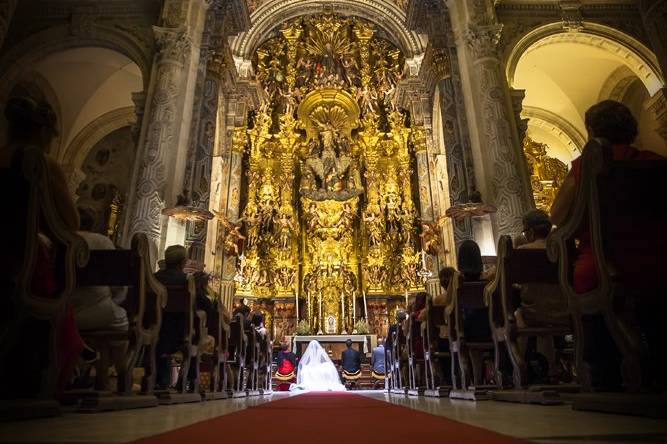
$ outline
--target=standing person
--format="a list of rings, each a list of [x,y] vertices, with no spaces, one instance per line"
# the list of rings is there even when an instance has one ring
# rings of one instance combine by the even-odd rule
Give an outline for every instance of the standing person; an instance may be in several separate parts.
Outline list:
[[[287,343],[281,343],[281,350],[278,354],[277,359],[277,368],[275,377],[279,382],[277,389],[279,391],[288,391],[291,383],[296,382],[296,371],[295,373],[297,362],[296,355],[290,350]]]
[[[356,384],[356,382],[361,376],[361,353],[352,347],[352,343],[351,339],[346,339],[346,350],[343,351],[341,358],[341,363],[343,370],[343,380]]]

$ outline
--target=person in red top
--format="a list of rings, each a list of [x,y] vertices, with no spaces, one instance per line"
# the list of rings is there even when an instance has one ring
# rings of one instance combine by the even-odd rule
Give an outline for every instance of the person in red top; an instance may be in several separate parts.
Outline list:
[[[614,249],[610,254],[610,259],[625,281],[631,284],[630,289],[641,293],[641,289],[665,287],[661,281],[663,264],[654,257],[656,251],[665,251],[660,245],[667,246],[667,238],[664,227],[660,227],[658,221],[639,219],[627,214],[627,224],[616,224],[614,228]],[[631,146],[638,134],[638,125],[630,110],[625,105],[608,99],[595,105],[586,112],[585,119],[589,139],[598,138],[606,139],[611,146],[613,160],[636,161],[664,160],[665,158],[651,151],[639,150]],[[585,293],[596,288],[599,282],[588,228],[584,224],[578,236],[579,244],[577,249],[573,272],[573,289],[578,293]],[[660,337],[664,335],[659,332],[655,321],[656,313],[664,313],[664,298],[648,298],[644,296],[635,300],[637,317],[647,340],[652,356],[662,355],[658,348],[665,344]],[[581,180],[581,156],[572,162],[572,166],[557,195],[551,210],[551,221],[558,226],[566,222],[573,206],[577,188]],[[608,336],[600,333],[604,323],[598,319],[590,327],[596,347],[590,356],[593,364],[599,358],[599,367],[608,367],[610,356],[617,354],[614,345],[609,343]]]
[[[277,388],[278,391],[288,391],[291,383],[296,382],[296,369],[297,359],[295,354],[289,350],[287,343],[281,343],[281,350],[278,355],[277,360],[277,369],[275,377],[280,382]]]
[[[586,112],[585,121],[590,139],[601,138],[608,140],[612,147],[613,160],[664,160],[665,158],[651,151],[641,151],[631,146],[638,134],[637,122],[627,107],[619,102],[608,100],[596,104]],[[647,261],[643,251],[654,251],[655,239],[661,233],[650,230],[645,225],[640,231],[634,226],[628,228],[626,232],[619,233],[618,239],[624,246],[618,246],[617,251],[622,252],[613,262],[625,276],[639,283],[658,278],[661,273],[653,273],[648,262],[658,265],[656,261]],[[573,288],[578,293],[584,293],[597,287],[598,281],[592,251],[590,234],[585,227],[579,235],[579,245],[574,265]],[[551,210],[551,219],[554,224],[561,225],[566,221],[572,208],[581,173],[581,156],[572,162],[572,166],[557,195]],[[652,221],[645,221],[650,225]]]

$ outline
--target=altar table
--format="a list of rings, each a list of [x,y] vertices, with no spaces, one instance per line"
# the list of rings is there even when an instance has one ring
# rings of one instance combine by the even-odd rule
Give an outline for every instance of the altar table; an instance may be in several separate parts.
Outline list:
[[[291,345],[291,348],[294,353],[300,356],[307,346],[312,340],[316,340],[328,351],[337,355],[344,350],[346,341],[350,339],[362,353],[366,354],[371,353],[372,349],[377,345],[377,335],[309,335],[307,336],[287,336],[287,339]]]

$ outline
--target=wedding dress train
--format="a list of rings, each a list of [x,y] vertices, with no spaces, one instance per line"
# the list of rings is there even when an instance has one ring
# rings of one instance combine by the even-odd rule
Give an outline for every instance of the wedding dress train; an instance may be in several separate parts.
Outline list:
[[[324,349],[318,341],[313,340],[309,344],[298,365],[297,382],[290,387],[290,391],[301,390],[324,391],[346,391],[345,386],[341,384],[338,372],[335,366]]]

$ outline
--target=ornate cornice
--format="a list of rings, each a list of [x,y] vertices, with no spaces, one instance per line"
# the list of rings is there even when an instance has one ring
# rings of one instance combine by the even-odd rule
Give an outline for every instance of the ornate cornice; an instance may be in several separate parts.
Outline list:
[[[407,29],[405,12],[392,2],[380,0],[335,0],[326,3],[327,8],[336,13],[347,16],[357,16],[369,20],[385,31],[392,40],[403,52],[408,60],[422,54],[425,48],[425,38]],[[250,60],[255,49],[281,24],[291,19],[301,16],[314,14],[323,12],[323,2],[319,0],[271,0],[260,6],[251,16],[252,27],[234,39],[231,46],[235,58],[242,60]]]

